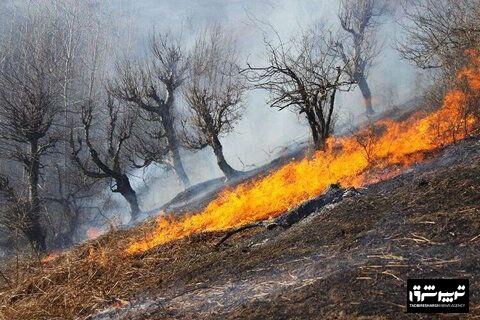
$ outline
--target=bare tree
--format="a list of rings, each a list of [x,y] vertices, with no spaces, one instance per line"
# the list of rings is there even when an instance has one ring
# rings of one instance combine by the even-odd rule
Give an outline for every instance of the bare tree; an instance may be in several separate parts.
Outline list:
[[[315,149],[324,150],[326,140],[333,131],[336,93],[340,90],[348,90],[352,82],[346,73],[349,63],[342,60],[334,49],[331,33],[320,25],[305,31],[299,36],[284,44],[277,34],[278,43],[265,42],[268,65],[261,67],[249,66],[245,71],[248,79],[258,88],[267,90],[270,94],[269,105],[280,110],[288,108],[294,108],[298,114],[303,114],[308,122],[311,132]]]
[[[135,155],[135,148],[128,144],[135,139],[135,128],[139,117],[129,109],[122,110],[121,105],[112,98],[108,97],[106,102],[100,105],[101,109],[97,109],[94,103],[87,103],[82,109],[83,139],[80,136],[75,137],[74,129],[70,133],[70,143],[72,151],[72,158],[85,175],[91,178],[98,179],[109,179],[112,192],[121,194],[129,204],[131,213],[132,219],[136,219],[141,211],[139,207],[137,196],[130,183],[128,173],[133,167],[133,163]],[[105,122],[102,122],[102,112],[106,114]],[[84,143],[84,138],[87,150],[83,151]],[[103,131],[99,129],[104,127],[107,129]],[[100,113],[93,113],[96,111]],[[96,121],[94,124],[94,117]]]
[[[75,238],[82,223],[88,222],[97,216],[98,212],[92,202],[102,191],[106,186],[98,180],[87,177],[82,173],[75,164],[69,161],[66,167],[62,164],[56,164],[53,169],[49,171],[51,177],[44,186],[46,195],[43,197],[46,205],[49,209],[60,213],[53,222],[57,228],[52,236],[53,247],[62,248],[68,247],[75,243]]]
[[[478,48],[480,48],[480,29],[477,24],[480,17],[480,0],[410,0],[403,3],[404,17],[401,24],[404,30],[405,35],[398,45],[398,50],[402,57],[408,60],[418,67],[430,71],[427,75],[432,77],[432,81],[424,95],[423,104],[437,106],[442,105],[445,94],[453,88],[460,89],[467,94],[468,98],[463,107],[463,117],[458,119],[449,119],[455,132],[459,127],[465,127],[466,122],[469,117],[479,118],[480,112],[476,90],[469,85],[466,80],[458,76],[463,74],[462,70],[466,67],[478,67]]]
[[[240,120],[244,110],[243,99],[246,88],[245,79],[239,72],[237,65],[238,56],[235,43],[218,25],[204,31],[198,38],[190,56],[191,66],[188,81],[183,91],[183,95],[189,109],[184,125],[184,132],[183,141],[187,148],[198,150],[210,146],[213,150],[216,157],[218,166],[228,179],[239,173],[229,165],[225,158],[220,137],[232,131],[236,122]]]
[[[398,50],[402,57],[412,62],[417,66],[424,69],[432,69],[443,70],[443,77],[455,77],[455,71],[469,61],[466,50],[477,48],[480,42],[480,29],[477,22],[480,17],[480,1],[476,0],[409,0],[403,2],[404,16],[401,25],[404,31],[404,35],[398,45]]]
[[[62,116],[57,125],[62,129],[62,141],[57,147],[57,152],[54,157],[48,158],[52,163],[46,170],[46,174],[42,186],[47,214],[51,244],[56,247],[65,247],[73,244],[78,229],[89,217],[97,214],[98,210],[91,205],[104,186],[98,180],[85,177],[71,160],[69,137],[70,126],[79,122],[81,114],[80,106],[101,96],[102,90],[103,73],[108,66],[106,58],[107,47],[111,40],[106,37],[106,20],[100,3],[93,1],[60,0],[47,2],[40,6],[45,6],[48,12],[54,29],[61,33],[62,37],[57,40],[61,43],[62,53],[62,71],[61,92]],[[62,161],[57,161],[63,157]]]
[[[379,18],[386,13],[386,3],[382,0],[343,0],[340,2],[339,17],[341,26],[346,35],[339,41],[335,45],[344,61],[348,66],[346,70],[351,78],[358,86],[363,96],[367,114],[372,115],[374,111],[372,104],[372,96],[370,87],[367,81],[368,72],[379,52],[376,32],[380,22]]]
[[[28,221],[27,227],[23,230],[28,239],[41,251],[46,250],[45,231],[41,223],[42,214],[38,185],[44,165],[41,161],[45,156],[55,151],[55,147],[60,139],[59,131],[55,124],[62,110],[60,100],[62,67],[60,64],[62,51],[57,40],[60,35],[50,28],[48,24],[39,19],[20,24],[17,31],[15,44],[5,49],[7,53],[0,68],[0,137],[2,141],[3,154],[10,159],[19,162],[25,170],[28,190],[26,217]]]
[[[117,77],[109,86],[109,92],[115,97],[151,114],[150,121],[159,127],[157,131],[163,131],[168,143],[171,165],[186,188],[190,183],[182,163],[179,150],[180,146],[178,136],[175,127],[174,104],[176,92],[185,79],[188,64],[184,54],[184,50],[178,41],[171,34],[159,35],[153,34],[150,38],[149,60],[146,64],[137,63],[127,60],[117,63]],[[165,158],[162,154],[161,157],[146,160],[165,164]]]

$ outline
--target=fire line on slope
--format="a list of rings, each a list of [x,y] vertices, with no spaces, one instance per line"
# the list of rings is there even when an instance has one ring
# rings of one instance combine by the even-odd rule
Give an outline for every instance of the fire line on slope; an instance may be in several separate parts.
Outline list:
[[[424,160],[427,153],[433,151],[471,135],[479,121],[468,109],[469,101],[480,89],[480,58],[477,51],[469,51],[472,58],[471,65],[458,73],[458,81],[466,83],[465,90],[456,89],[447,93],[440,108],[431,114],[418,113],[403,121],[381,120],[372,125],[362,129],[356,134],[346,137],[333,137],[328,140],[325,151],[318,151],[313,156],[296,162],[292,162],[265,176],[224,191],[201,212],[190,214],[178,219],[170,217],[158,216],[155,230],[144,239],[131,243],[125,251],[129,254],[141,253],[157,246],[201,232],[222,231],[258,221],[274,218],[303,202],[321,194],[332,184],[337,183],[347,187],[357,187],[394,176],[414,163]],[[373,178],[367,173],[373,171],[386,171],[386,176]],[[398,170],[386,170],[394,167]]]

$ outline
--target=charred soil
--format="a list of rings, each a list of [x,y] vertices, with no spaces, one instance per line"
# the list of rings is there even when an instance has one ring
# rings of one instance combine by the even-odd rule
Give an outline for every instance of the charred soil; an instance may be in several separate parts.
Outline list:
[[[3,286],[0,297],[1,313],[5,319],[278,319],[385,318],[423,318],[405,312],[407,278],[458,277],[471,279],[470,317],[479,316],[480,236],[480,139],[467,139],[442,151],[435,157],[391,179],[345,194],[340,201],[315,208],[302,220],[287,227],[267,227],[261,224],[234,234],[219,244],[226,232],[200,234],[163,245],[138,255],[125,255],[125,249],[132,239],[141,238],[153,228],[153,223],[146,223],[132,230],[113,231],[98,239],[79,246],[46,263],[33,261],[11,262],[3,274]]]

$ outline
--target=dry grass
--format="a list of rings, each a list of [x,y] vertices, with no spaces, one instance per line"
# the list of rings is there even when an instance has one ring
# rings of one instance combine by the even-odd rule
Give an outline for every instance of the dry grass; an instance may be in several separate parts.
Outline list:
[[[194,259],[195,255],[189,257],[185,250],[193,250],[204,236],[181,240],[177,243],[167,245],[140,256],[129,256],[123,253],[129,242],[147,232],[148,225],[133,231],[116,231],[66,252],[50,262],[42,263],[37,261],[23,262],[19,265],[18,282],[15,272],[6,273],[9,280],[5,282],[0,295],[2,317],[6,319],[70,319],[86,317],[96,310],[122,306],[138,294],[146,294],[151,290],[159,287],[172,276],[172,271],[182,272],[185,264]],[[12,262],[11,269],[17,265]],[[204,242],[203,247],[210,247]],[[165,269],[166,264],[169,268]]]
[[[126,256],[124,250],[132,239],[143,237],[153,225],[148,224],[126,231],[116,231],[72,249],[51,262],[22,261],[17,270],[15,261],[5,268],[0,295],[0,310],[2,319],[85,319],[98,310],[127,307],[132,302],[161,295],[172,300],[143,317],[125,319],[196,318],[194,312],[201,311],[204,317],[221,318],[245,318],[320,317],[324,318],[353,316],[362,317],[377,317],[381,314],[403,314],[405,283],[409,276],[464,276],[472,279],[480,276],[478,244],[480,240],[480,180],[479,151],[476,158],[469,158],[447,167],[409,174],[372,186],[360,196],[346,199],[334,208],[321,213],[307,223],[301,223],[286,231],[255,229],[232,237],[218,249],[214,246],[224,234],[202,234],[162,246],[138,256]],[[228,297],[218,296],[215,309],[208,305],[189,305],[190,311],[182,309],[182,302],[173,302],[173,297],[188,296],[194,289],[199,296],[209,288],[221,288],[221,284],[252,279],[263,286],[272,282],[272,275],[292,274],[300,269],[291,267],[300,263],[307,277],[289,288],[274,283],[276,290],[264,297],[260,294],[244,301],[229,301]],[[478,297],[475,293],[471,297],[473,314],[479,314],[476,305]],[[472,292],[479,288],[473,280]],[[377,303],[366,304],[369,300]]]

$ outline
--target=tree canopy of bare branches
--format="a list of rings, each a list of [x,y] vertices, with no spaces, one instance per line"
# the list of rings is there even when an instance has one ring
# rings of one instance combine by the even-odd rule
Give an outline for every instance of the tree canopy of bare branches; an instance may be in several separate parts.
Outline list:
[[[128,173],[134,166],[136,147],[130,144],[135,138],[139,117],[129,109],[123,109],[119,103],[109,96],[104,103],[97,106],[93,102],[85,104],[82,111],[83,138],[75,134],[73,129],[70,135],[70,142],[73,160],[86,176],[96,179],[109,179],[112,192],[121,194],[129,204],[132,218],[136,219],[141,211],[136,194],[130,183]],[[101,122],[102,116],[98,114],[106,114],[105,121]],[[83,150],[85,143],[87,150]],[[106,130],[100,130],[105,126]]]
[[[417,66],[424,69],[444,69],[444,76],[455,76],[455,70],[464,65],[468,58],[464,51],[478,48],[480,41],[480,29],[477,22],[480,17],[480,1],[476,0],[412,0],[403,2],[404,18],[401,23],[405,34],[398,45],[398,50],[402,57],[412,62]]]
[[[363,96],[367,114],[373,114],[374,110],[372,104],[372,96],[370,87],[367,81],[368,72],[379,52],[379,47],[377,39],[377,29],[380,23],[380,18],[386,13],[386,3],[382,0],[344,0],[340,1],[339,18],[344,35],[335,45],[341,56],[344,61],[348,66],[346,70],[351,78],[358,86]]]
[[[267,90],[270,95],[269,105],[279,109],[294,108],[298,114],[303,114],[308,122],[314,143],[314,147],[320,150],[325,147],[325,142],[333,130],[336,93],[340,90],[348,90],[352,82],[346,71],[350,61],[344,62],[334,48],[331,32],[321,26],[316,26],[302,32],[302,34],[286,43],[278,37],[277,43],[265,41],[267,60],[267,66],[253,66],[249,64],[244,73],[256,88]]]
[[[100,82],[99,71],[104,64],[100,57],[105,43],[101,26],[101,14],[91,1],[58,0],[33,2],[26,6],[19,4],[8,7],[11,15],[1,15],[3,30],[0,40],[0,137],[1,141],[0,164],[16,200],[17,214],[12,215],[11,205],[3,206],[1,225],[15,225],[26,237],[38,249],[42,250],[51,244],[57,234],[73,229],[76,216],[69,214],[82,203],[86,203],[93,189],[79,187],[86,181],[67,179],[72,176],[72,164],[69,159],[68,126],[78,114],[76,108],[86,97],[93,98]]]
[[[180,156],[178,135],[175,129],[175,112],[174,108],[175,94],[184,81],[188,66],[187,60],[184,53],[184,49],[171,33],[162,35],[154,34],[150,35],[148,60],[144,63],[130,59],[126,59],[117,64],[117,72],[116,77],[109,85],[109,92],[117,98],[134,106],[140,110],[150,113],[150,123],[158,126],[157,132],[163,132],[168,142],[171,165],[185,186],[190,184],[189,179],[185,172]],[[152,152],[145,152],[145,162],[165,163],[165,155]]]
[[[27,220],[26,226],[23,231],[29,240],[40,250],[46,250],[45,232],[41,224],[41,215],[40,199],[38,187],[43,166],[42,159],[55,150],[56,145],[61,138],[56,124],[63,109],[60,102],[61,92],[61,81],[63,72],[62,57],[62,51],[57,39],[62,36],[47,23],[38,18],[19,25],[16,33],[16,41],[3,49],[6,54],[0,67],[0,137],[2,141],[2,150],[4,156],[21,164],[26,172],[28,191],[27,199],[28,209],[25,216]]]
[[[194,150],[202,149],[209,146],[213,149],[219,167],[226,177],[230,178],[239,173],[226,162],[220,137],[229,133],[234,129],[234,125],[241,119],[244,109],[243,100],[246,89],[244,77],[240,73],[237,65],[238,55],[234,41],[217,25],[204,31],[198,38],[189,59],[191,63],[188,81],[183,91],[183,95],[189,110],[184,126],[184,134],[182,140],[187,147]]]

